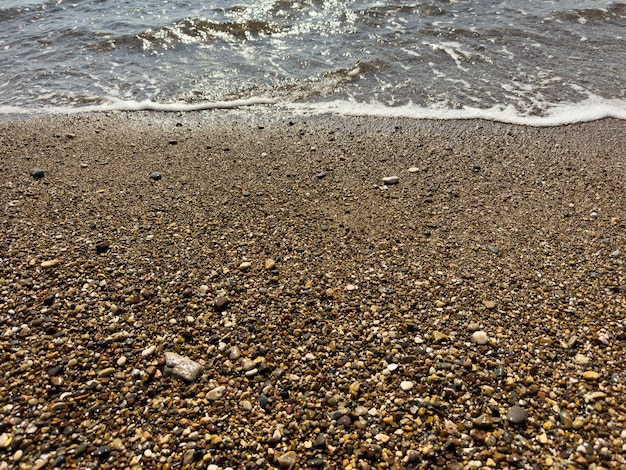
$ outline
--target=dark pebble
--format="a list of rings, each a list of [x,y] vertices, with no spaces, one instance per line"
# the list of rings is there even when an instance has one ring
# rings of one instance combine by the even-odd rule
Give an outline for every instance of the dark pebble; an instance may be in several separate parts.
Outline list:
[[[105,445],[100,447],[93,451],[92,456],[100,460],[108,458],[110,455],[110,449],[108,445]]]
[[[214,304],[214,305],[217,310],[221,310],[225,309],[228,305],[229,304],[229,300],[227,298],[223,297],[220,296],[215,299]]]
[[[52,468],[56,468],[61,467],[64,465],[66,459],[65,454],[61,454],[56,457],[51,466]]]
[[[44,305],[49,306],[53,304],[55,299],[55,294],[49,294],[44,297],[43,302]]]
[[[261,407],[262,408],[264,409],[269,404],[269,400],[267,396],[266,395],[262,393],[259,398],[259,403]]]
[[[343,416],[337,420],[337,425],[346,427],[350,426],[352,422],[350,417],[347,415],[345,415]]]
[[[313,444],[313,448],[318,449],[325,449],[327,444],[326,436],[325,435],[320,433],[316,438],[314,443]]]
[[[315,458],[307,461],[307,466],[313,468],[320,468],[324,467],[325,463],[323,459],[321,458]]]
[[[44,177],[44,170],[43,170],[39,168],[34,168],[30,170],[30,176],[31,176],[36,179],[39,179]]]
[[[321,172],[315,175],[317,179],[322,179],[326,177],[328,175],[324,172]]]
[[[157,181],[162,179],[162,174],[159,172],[151,172],[149,176],[153,181]]]
[[[103,241],[99,242],[95,245],[96,253],[100,254],[105,252],[109,250],[110,246],[110,242],[106,241]]]
[[[51,376],[55,376],[61,374],[63,371],[63,367],[62,365],[58,365],[51,368],[47,371],[47,375]]]

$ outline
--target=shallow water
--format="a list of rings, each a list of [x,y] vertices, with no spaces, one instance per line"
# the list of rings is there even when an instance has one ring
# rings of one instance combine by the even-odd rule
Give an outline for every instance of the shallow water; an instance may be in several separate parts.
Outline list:
[[[144,2],[103,0],[70,3],[60,0],[45,2],[25,1],[0,1],[0,113],[87,109],[191,109],[224,105],[224,101],[240,100],[236,104],[273,103],[303,110],[422,117],[481,117],[538,124],[557,124],[610,116],[626,119],[626,3],[577,0],[555,1],[432,1],[428,2],[317,0],[268,0],[243,2],[182,0]]]

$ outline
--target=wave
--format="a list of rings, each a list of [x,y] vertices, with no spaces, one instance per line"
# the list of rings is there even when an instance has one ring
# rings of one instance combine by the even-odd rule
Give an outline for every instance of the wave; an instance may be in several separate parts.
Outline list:
[[[305,114],[336,114],[350,116],[368,116],[375,117],[444,120],[469,120],[476,119],[536,127],[552,127],[593,121],[609,118],[626,120],[626,100],[616,99],[607,99],[590,94],[587,99],[576,103],[561,104],[548,109],[540,115],[521,114],[517,107],[500,105],[489,108],[478,108],[466,106],[453,109],[443,104],[426,107],[409,104],[401,106],[388,106],[377,102],[366,103],[344,100],[323,101],[312,103],[302,103],[286,102],[278,98],[259,96],[228,101],[216,101],[196,103],[175,102],[171,103],[161,103],[149,100],[139,101],[108,98],[103,103],[85,106],[40,108],[35,112],[49,114],[71,114],[76,113],[121,111],[130,112],[143,111],[166,112],[194,112],[218,109],[230,109],[262,105],[267,105],[290,112]],[[27,116],[33,114],[33,109],[13,106],[0,106],[0,115],[11,116]]]
[[[551,127],[599,120],[607,118],[626,120],[626,100],[616,99],[607,99],[590,94],[587,99],[576,103],[559,104],[547,109],[540,115],[523,114],[515,107],[511,105],[499,105],[488,108],[479,108],[467,106],[454,109],[442,104],[425,107],[410,104],[402,106],[389,106],[379,103],[360,103],[352,101],[340,100],[312,103],[295,103],[288,105],[289,108],[301,112],[320,114],[335,114],[357,116],[400,117],[416,119],[457,120],[479,119],[535,127]]]

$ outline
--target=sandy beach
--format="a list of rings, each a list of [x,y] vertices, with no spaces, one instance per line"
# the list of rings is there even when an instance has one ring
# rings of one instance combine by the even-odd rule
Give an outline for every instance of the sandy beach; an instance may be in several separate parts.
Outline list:
[[[585,468],[626,468],[626,123],[615,119],[551,128],[536,128],[481,121],[445,121],[293,115],[286,112],[233,110],[185,114],[121,113],[42,117],[0,123],[0,469],[79,468],[219,469]]]

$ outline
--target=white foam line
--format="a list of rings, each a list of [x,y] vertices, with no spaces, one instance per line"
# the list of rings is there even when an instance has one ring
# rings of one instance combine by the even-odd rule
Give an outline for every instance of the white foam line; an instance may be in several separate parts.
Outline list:
[[[230,109],[261,104],[276,104],[278,99],[263,97],[250,97],[252,98],[238,100],[195,103],[191,104],[187,103],[160,103],[148,100],[141,101],[125,100],[121,100],[113,98],[109,98],[110,103],[96,106],[99,110],[139,111],[145,110],[167,112],[178,112],[197,111],[215,109]],[[77,110],[81,111],[85,108],[76,108]]]
[[[615,99],[604,99],[596,96],[592,96],[584,101],[562,105],[546,110],[544,115],[522,115],[517,108],[511,105],[506,106],[501,105],[486,109],[466,106],[459,109],[451,109],[443,105],[428,107],[422,107],[414,105],[406,105],[394,107],[386,106],[380,103],[359,103],[339,100],[335,101],[315,103],[297,103],[288,105],[291,109],[319,114],[336,114],[356,116],[401,117],[419,119],[456,120],[481,119],[505,123],[531,126],[536,127],[547,127],[594,121],[606,118],[613,118],[626,120],[626,101]]]

